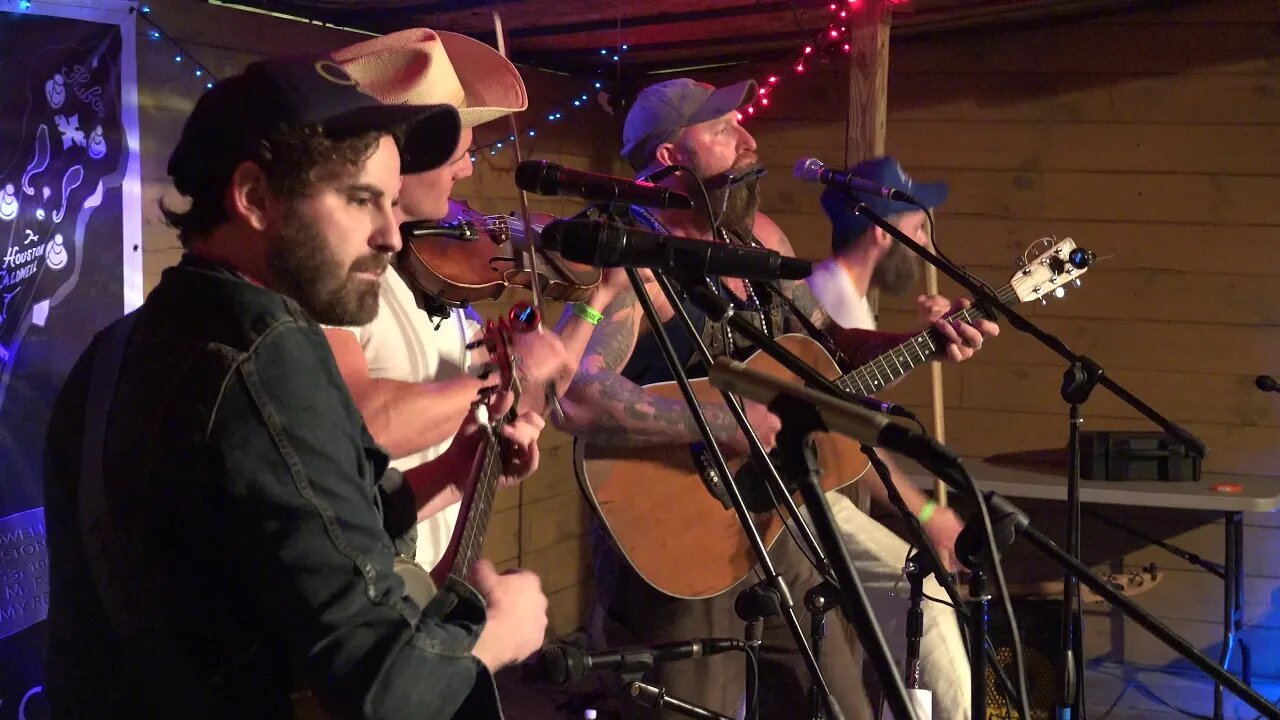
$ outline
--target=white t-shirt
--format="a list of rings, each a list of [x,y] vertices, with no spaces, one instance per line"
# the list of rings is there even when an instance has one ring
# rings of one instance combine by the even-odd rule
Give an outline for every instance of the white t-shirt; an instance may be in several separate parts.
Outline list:
[[[812,292],[819,303],[836,324],[846,329],[876,330],[876,318],[866,295],[860,292],[847,273],[834,258],[829,258],[814,266],[807,282]]]
[[[468,369],[468,353],[464,345],[480,326],[466,311],[455,310],[435,328],[437,320],[418,307],[414,295],[403,279],[393,268],[382,275],[377,317],[367,325],[348,329],[355,333],[364,351],[371,377],[411,382],[444,381],[464,375]],[[429,570],[441,559],[458,521],[460,505],[456,503],[418,524],[417,561]],[[449,447],[451,439],[417,453],[392,459],[391,466],[403,472],[437,457]]]

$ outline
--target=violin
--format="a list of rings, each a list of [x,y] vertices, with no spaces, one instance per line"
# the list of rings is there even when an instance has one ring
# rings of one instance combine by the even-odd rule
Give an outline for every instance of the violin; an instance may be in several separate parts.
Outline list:
[[[442,220],[408,222],[401,226],[403,248],[397,258],[397,267],[410,286],[451,306],[461,306],[480,301],[498,299],[509,285],[531,290],[534,275],[526,265],[526,252],[532,237],[557,217],[546,213],[530,213],[531,228],[526,229],[521,218],[504,215],[486,215],[470,207],[466,201],[449,198],[449,213]],[[601,279],[602,271],[598,268],[565,260],[557,252],[539,248],[538,274],[543,297],[564,302],[584,301]]]

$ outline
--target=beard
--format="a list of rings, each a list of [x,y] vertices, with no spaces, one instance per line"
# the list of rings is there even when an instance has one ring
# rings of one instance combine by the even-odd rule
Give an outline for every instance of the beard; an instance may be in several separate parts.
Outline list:
[[[700,192],[695,191],[689,193],[694,203],[694,209],[700,218],[708,217],[707,201],[710,203],[710,216],[718,216],[718,225],[745,240],[751,237],[756,213],[760,204],[759,175],[748,180],[711,191],[705,200]],[[694,148],[686,147],[692,169],[705,184],[723,173],[710,173],[703,165]],[[729,170],[740,171],[759,166],[758,156],[752,151],[738,156]]]
[[[293,204],[286,209],[277,235],[268,246],[267,264],[280,291],[293,299],[318,323],[345,326],[362,326],[377,317],[380,282],[354,274],[360,272],[379,273],[385,271],[391,260],[390,254],[376,252],[362,257],[343,268],[334,251],[316,224]]]
[[[895,239],[890,248],[874,269],[871,280],[871,285],[891,294],[900,295],[911,289],[919,278],[923,263],[922,259]]]
[[[710,195],[717,212],[720,207],[724,207],[724,211],[719,220],[720,226],[744,239],[751,238],[756,213],[759,206],[759,178],[753,178],[736,185],[718,190]]]

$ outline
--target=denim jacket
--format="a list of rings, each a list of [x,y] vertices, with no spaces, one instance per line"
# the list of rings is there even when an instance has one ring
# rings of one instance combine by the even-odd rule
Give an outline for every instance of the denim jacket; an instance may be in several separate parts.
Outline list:
[[[129,637],[105,608],[92,580],[77,518],[77,492],[88,385],[101,334],[77,362],[57,399],[46,441],[46,519],[52,565],[46,690],[57,718],[289,718],[292,692],[309,687],[327,712],[337,717],[380,718],[486,717],[496,708],[491,675],[470,653],[485,621],[483,600],[461,582],[449,585],[423,610],[402,598],[403,583],[393,571],[393,538],[413,528],[413,499],[368,433],[341,377],[322,331],[293,301],[208,261],[189,256],[165,273],[135,319],[107,422],[103,468],[107,510],[121,532],[129,567],[109,568],[129,586],[129,612],[137,613],[144,638]],[[164,647],[166,662],[144,648]]]

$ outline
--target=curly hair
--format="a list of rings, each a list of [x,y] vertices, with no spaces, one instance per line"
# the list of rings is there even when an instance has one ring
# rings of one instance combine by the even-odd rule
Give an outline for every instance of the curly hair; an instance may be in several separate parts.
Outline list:
[[[222,152],[217,148],[211,148],[193,163],[201,166],[185,168],[174,174],[174,184],[178,191],[191,200],[188,209],[181,211],[168,207],[162,198],[159,203],[166,224],[177,230],[180,243],[187,249],[229,219],[225,196],[235,169],[241,162],[253,162],[265,172],[269,189],[275,194],[288,199],[300,197],[317,185],[357,171],[376,149],[383,132],[372,132],[337,140],[327,137],[318,126],[294,126],[283,127],[256,143],[246,152]]]

